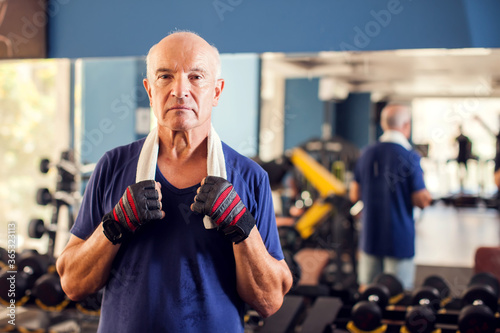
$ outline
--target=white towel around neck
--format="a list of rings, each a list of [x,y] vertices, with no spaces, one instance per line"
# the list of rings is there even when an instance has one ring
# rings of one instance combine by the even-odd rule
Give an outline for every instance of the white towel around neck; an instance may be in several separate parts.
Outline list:
[[[386,130],[383,134],[379,139],[380,142],[390,142],[401,145],[402,146],[406,149],[408,150],[412,150],[412,146],[404,135],[404,134],[398,131],[394,130]]]
[[[136,183],[145,180],[155,179],[156,169],[159,147],[159,141],[157,128],[155,127],[148,135],[141,150],[138,162],[136,174]],[[224,178],[227,178],[224,155],[223,153],[221,140],[212,125],[208,138],[208,144],[207,149],[208,153],[207,160],[207,174],[211,176],[216,176]],[[205,228],[210,229],[216,227],[215,223],[211,220],[209,216],[205,216],[203,220]]]

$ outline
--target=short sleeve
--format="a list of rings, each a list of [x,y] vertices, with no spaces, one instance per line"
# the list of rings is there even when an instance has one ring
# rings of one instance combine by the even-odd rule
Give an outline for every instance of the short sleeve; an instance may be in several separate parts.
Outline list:
[[[273,202],[269,180],[267,174],[263,174],[257,187],[255,187],[256,191],[255,195],[256,201],[256,209],[252,213],[256,221],[257,227],[260,233],[266,247],[271,256],[278,260],[282,260],[284,258],[277,229],[276,219],[275,215]]]
[[[70,231],[74,235],[82,239],[87,239],[93,232],[101,222],[102,217],[105,213],[102,205],[103,199],[103,187],[105,177],[106,179],[105,171],[109,163],[107,155],[104,155],[98,162],[86,186],[80,208],[74,224]]]
[[[418,155],[415,151],[411,151],[410,160],[411,160],[413,171],[414,169],[412,180],[412,192],[416,192],[426,188],[424,180],[424,175],[422,167],[421,169],[420,159],[421,161],[420,155]]]

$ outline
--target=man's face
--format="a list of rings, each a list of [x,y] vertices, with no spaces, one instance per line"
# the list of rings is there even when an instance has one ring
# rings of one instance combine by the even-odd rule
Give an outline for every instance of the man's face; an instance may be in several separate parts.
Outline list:
[[[217,65],[214,50],[199,37],[188,35],[171,35],[157,45],[150,56],[148,78],[143,81],[149,96],[151,105],[159,125],[175,131],[186,131],[201,126],[210,124],[211,108],[217,105],[224,83],[222,79],[216,80],[216,71]]]

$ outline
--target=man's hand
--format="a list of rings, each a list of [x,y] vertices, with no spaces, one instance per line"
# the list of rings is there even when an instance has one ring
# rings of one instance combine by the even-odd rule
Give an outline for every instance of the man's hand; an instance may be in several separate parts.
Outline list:
[[[165,214],[162,210],[161,197],[161,186],[153,180],[146,180],[131,185],[127,188],[119,202],[115,206],[112,211],[106,214],[105,216],[111,215],[112,219],[116,221],[128,231],[133,232],[142,225],[152,220],[162,219]]]
[[[223,178],[212,176],[207,176],[202,182],[192,205],[191,209],[196,212],[209,216],[222,232],[233,242],[238,243],[247,238],[251,230],[255,225],[255,220],[243,203],[231,184]]]

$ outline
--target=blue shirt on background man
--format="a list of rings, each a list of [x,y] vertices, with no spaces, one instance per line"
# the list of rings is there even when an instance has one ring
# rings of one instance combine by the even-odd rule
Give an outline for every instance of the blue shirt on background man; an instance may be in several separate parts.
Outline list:
[[[361,192],[361,199],[364,204],[362,216],[362,228],[360,246],[363,251],[369,254],[379,256],[388,256],[398,258],[406,258],[413,257],[415,253],[415,233],[411,195],[415,192],[425,188],[422,169],[420,165],[420,155],[402,140],[403,135],[393,130],[385,134],[386,139],[368,147],[363,151],[355,169],[355,181],[360,184]]]

